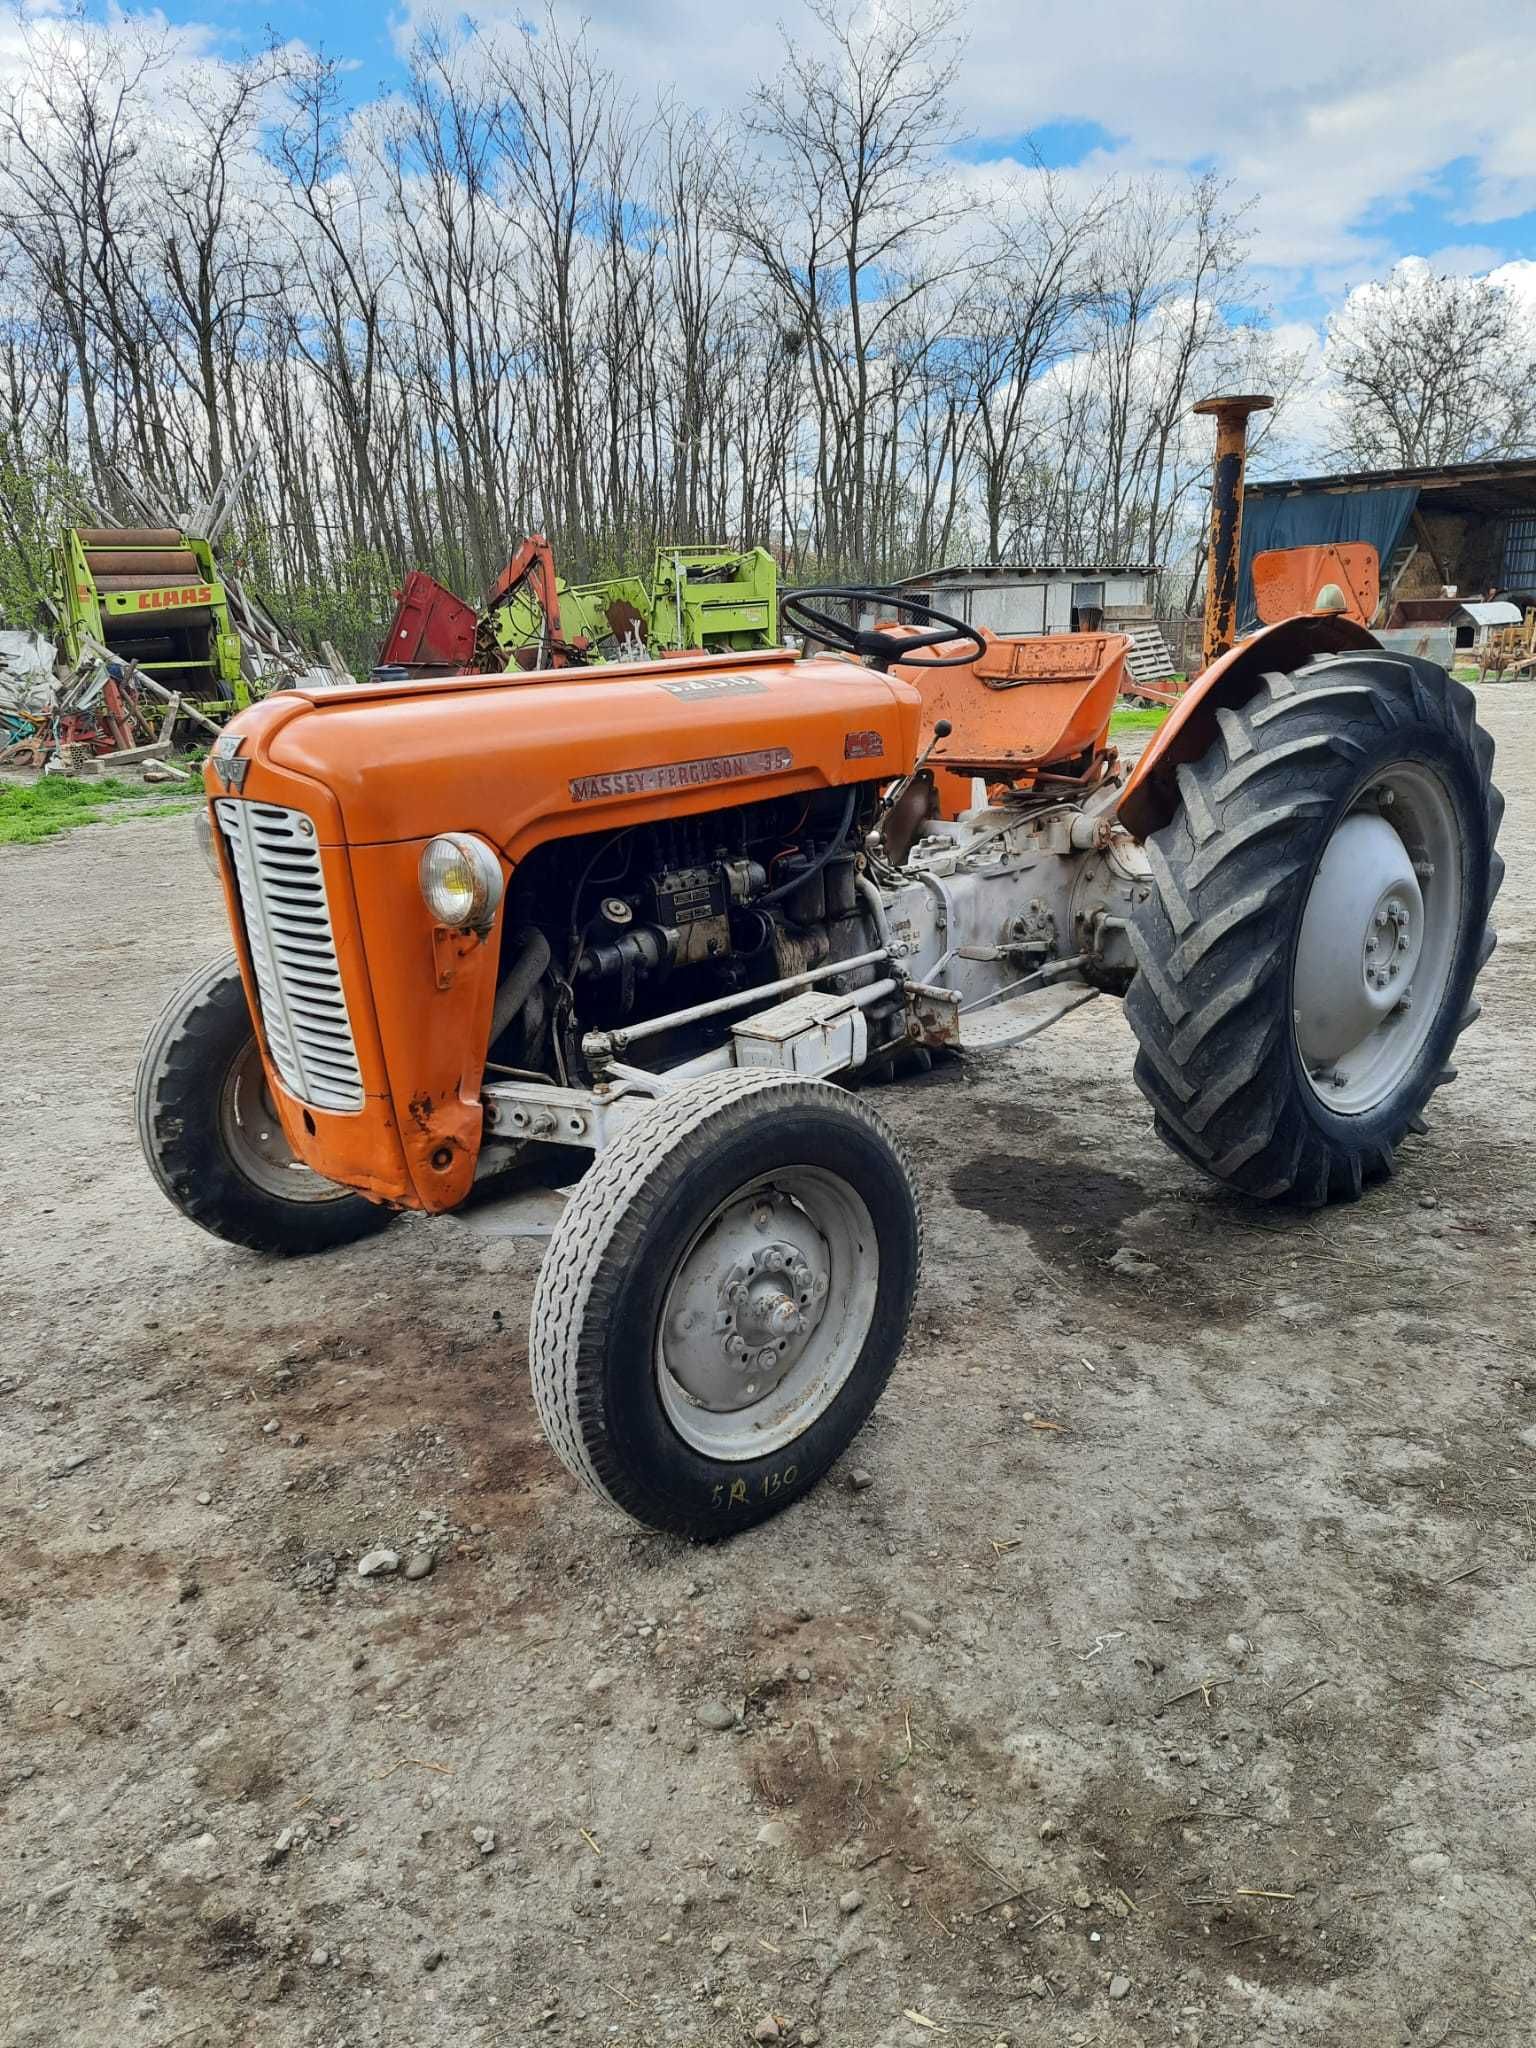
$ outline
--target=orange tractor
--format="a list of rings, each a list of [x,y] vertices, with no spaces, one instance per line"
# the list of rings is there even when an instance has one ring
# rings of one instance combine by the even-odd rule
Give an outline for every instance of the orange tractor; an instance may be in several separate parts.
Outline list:
[[[1382,1173],[1444,1079],[1488,951],[1500,804],[1471,696],[1429,662],[1387,654],[1350,618],[1307,614],[1270,628],[1209,666],[1129,776],[1107,740],[1122,644],[1108,636],[999,639],[888,594],[833,590],[786,596],[785,621],[835,653],[777,651],[280,693],[233,719],[208,760],[206,832],[234,944],[176,995],[149,1036],[137,1081],[141,1139],[159,1184],[188,1217],[230,1242],[268,1253],[312,1252],[384,1229],[398,1210],[453,1211],[491,1176],[515,1204],[520,1185],[574,1178],[535,1286],[529,1346],[534,1393],[549,1438],[573,1474],[645,1524],[707,1539],[747,1526],[804,1494],[846,1447],[879,1398],[907,1331],[922,1241],[913,1168],[854,1082],[942,1055],[986,1059],[1103,993],[1124,998],[1157,1128],[1182,1156],[1242,1194],[1314,1204],[1355,1195]],[[849,611],[871,597],[905,621],[857,627]]]

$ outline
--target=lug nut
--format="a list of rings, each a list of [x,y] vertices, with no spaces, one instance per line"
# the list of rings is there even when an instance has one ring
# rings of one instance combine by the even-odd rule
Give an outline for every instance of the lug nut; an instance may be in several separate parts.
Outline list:
[[[1388,917],[1386,911],[1379,911],[1375,914],[1374,921],[1375,927],[1379,930],[1385,929],[1388,921]]]

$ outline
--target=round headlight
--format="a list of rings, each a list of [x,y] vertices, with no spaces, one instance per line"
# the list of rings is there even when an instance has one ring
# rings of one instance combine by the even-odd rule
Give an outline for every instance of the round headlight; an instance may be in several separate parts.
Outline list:
[[[418,872],[424,900],[436,921],[451,928],[486,927],[493,921],[502,897],[504,884],[500,860],[489,844],[470,834],[454,833],[432,838],[423,851]]]

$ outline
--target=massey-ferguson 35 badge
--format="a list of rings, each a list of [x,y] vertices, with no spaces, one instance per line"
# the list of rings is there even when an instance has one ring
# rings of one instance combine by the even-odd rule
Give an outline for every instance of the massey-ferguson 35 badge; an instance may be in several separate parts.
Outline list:
[[[789,749],[773,748],[572,778],[569,783],[571,798],[578,803],[602,798],[644,795],[667,790],[682,790],[707,784],[772,774],[789,769],[793,760]]]

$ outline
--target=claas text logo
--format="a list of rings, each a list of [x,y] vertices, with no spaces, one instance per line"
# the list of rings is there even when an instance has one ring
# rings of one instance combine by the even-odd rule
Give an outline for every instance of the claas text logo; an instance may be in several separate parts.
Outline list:
[[[171,607],[211,604],[213,597],[212,587],[207,584],[157,588],[137,593],[132,608],[141,612]]]

